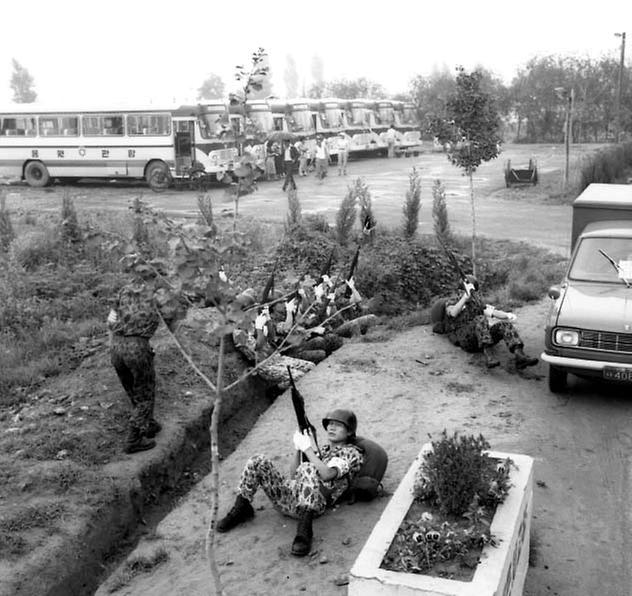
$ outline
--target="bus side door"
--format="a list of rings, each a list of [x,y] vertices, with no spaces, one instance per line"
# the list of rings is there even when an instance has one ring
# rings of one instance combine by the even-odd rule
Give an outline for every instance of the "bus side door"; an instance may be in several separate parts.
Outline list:
[[[193,162],[195,147],[194,132],[195,124],[195,120],[176,120],[174,123],[175,128],[174,143],[176,176],[181,176],[186,175]]]

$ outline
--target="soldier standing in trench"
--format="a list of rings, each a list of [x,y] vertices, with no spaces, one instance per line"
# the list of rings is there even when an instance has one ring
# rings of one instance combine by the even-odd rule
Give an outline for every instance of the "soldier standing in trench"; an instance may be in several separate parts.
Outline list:
[[[153,290],[142,278],[138,277],[120,290],[116,302],[108,316],[108,326],[110,334],[111,361],[130,400],[132,408],[129,423],[129,432],[125,452],[129,454],[154,448],[155,444],[154,436],[161,430],[161,425],[154,419],[155,383],[154,352],[149,341],[154,334],[160,322],[160,318],[154,298]]]

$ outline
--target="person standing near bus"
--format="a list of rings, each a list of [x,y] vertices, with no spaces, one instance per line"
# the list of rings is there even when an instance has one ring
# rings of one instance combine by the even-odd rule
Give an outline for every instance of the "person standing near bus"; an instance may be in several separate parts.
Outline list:
[[[318,136],[316,142],[316,151],[315,155],[316,163],[316,176],[321,184],[327,173],[329,158],[329,153],[326,144],[321,136]]]
[[[294,178],[294,173],[297,162],[298,164],[299,153],[294,144],[289,140],[285,142],[283,154],[284,161],[285,179],[282,189],[284,192],[289,188],[296,190],[296,184]]]
[[[394,157],[395,153],[395,143],[397,139],[397,133],[392,123],[388,129],[385,136],[386,136],[388,152],[387,154],[388,158]]]
[[[336,146],[338,154],[338,175],[346,175],[347,171],[347,167],[349,152],[349,138],[347,134],[342,130],[337,137]]]

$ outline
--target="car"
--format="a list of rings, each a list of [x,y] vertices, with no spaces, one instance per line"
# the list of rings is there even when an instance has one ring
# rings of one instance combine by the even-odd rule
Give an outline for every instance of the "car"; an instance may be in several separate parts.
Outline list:
[[[567,389],[567,374],[632,384],[632,185],[592,184],[573,202],[573,225],[571,243],[571,256],[565,276],[560,286],[554,286],[548,291],[551,301],[545,329],[545,348],[540,358],[549,365],[548,385],[551,392],[561,392]]]

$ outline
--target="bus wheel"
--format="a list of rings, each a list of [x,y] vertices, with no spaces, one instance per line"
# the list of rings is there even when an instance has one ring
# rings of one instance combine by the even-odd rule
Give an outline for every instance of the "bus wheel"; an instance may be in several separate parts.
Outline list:
[[[29,186],[36,187],[43,187],[49,184],[50,180],[50,175],[45,165],[38,161],[31,161],[25,166],[24,175],[25,179]]]
[[[146,180],[151,189],[156,192],[160,192],[167,189],[171,185],[172,179],[168,168],[164,162],[158,161],[154,161],[149,164],[146,170]]]

